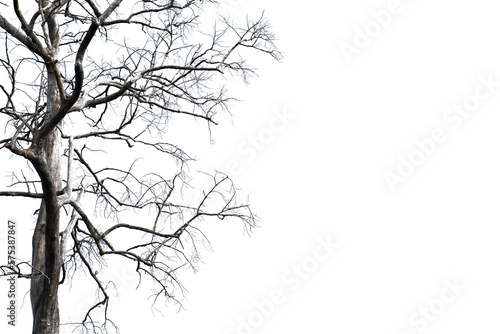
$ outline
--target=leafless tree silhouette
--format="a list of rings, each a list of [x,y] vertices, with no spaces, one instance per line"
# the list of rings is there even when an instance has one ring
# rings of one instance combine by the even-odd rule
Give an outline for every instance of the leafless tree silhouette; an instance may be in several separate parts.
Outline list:
[[[211,184],[205,189],[190,189],[190,155],[177,145],[164,139],[172,116],[199,119],[210,130],[227,110],[231,98],[226,95],[225,80],[236,76],[246,81],[255,71],[245,63],[247,52],[254,50],[279,59],[274,37],[264,16],[255,20],[247,19],[241,26],[224,17],[215,18],[207,31],[204,8],[217,5],[214,1],[174,0],[41,0],[23,1],[13,0],[11,5],[0,1],[1,52],[0,57],[0,119],[4,132],[0,147],[10,151],[13,159],[27,159],[26,169],[12,170],[12,186],[0,191],[0,196],[14,196],[41,200],[32,241],[32,258],[11,266],[2,266],[0,274],[22,277],[32,280],[30,293],[33,317],[33,333],[59,333],[58,287],[72,278],[81,269],[93,279],[100,298],[82,317],[79,329],[84,332],[106,332],[113,324],[107,315],[110,295],[109,286],[100,276],[98,268],[106,259],[117,257],[134,262],[139,278],[148,277],[157,284],[157,296],[176,301],[176,291],[184,290],[175,272],[182,267],[191,266],[205,238],[198,225],[205,219],[239,219],[249,231],[257,222],[247,202],[238,201],[237,190],[228,176],[218,172],[199,174]],[[139,157],[147,157],[149,170],[136,166]],[[198,132],[198,128],[186,128],[186,132]],[[10,165],[8,161],[1,164],[5,169]]]

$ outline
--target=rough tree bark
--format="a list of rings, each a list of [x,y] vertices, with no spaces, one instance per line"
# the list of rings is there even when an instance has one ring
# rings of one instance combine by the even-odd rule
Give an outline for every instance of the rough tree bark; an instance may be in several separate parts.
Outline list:
[[[60,136],[56,128],[46,136],[32,159],[32,163],[40,176],[43,191],[45,196],[41,203],[32,242],[32,276],[30,293],[33,316],[33,333],[59,333],[59,322],[58,291],[61,266],[61,258],[59,240],[59,230],[60,206],[57,191],[62,188],[60,148]],[[57,111],[60,106],[60,99],[54,86],[55,82],[53,73],[48,73],[47,109]],[[48,117],[54,114],[49,112]]]
[[[62,187],[60,149],[60,135],[58,129],[54,128],[40,141],[35,149],[35,155],[30,159],[40,178],[44,195],[33,236],[32,263],[32,277],[30,294],[33,318],[33,333],[59,333],[60,324],[58,298],[59,280],[61,268],[61,258],[59,240],[60,204],[57,193]],[[57,16],[50,15],[44,19],[47,23],[47,50],[50,57],[46,75],[47,80],[46,87],[46,104],[47,112],[45,118],[46,122],[57,113],[61,106],[61,99],[57,85],[57,75],[56,71],[60,39]],[[43,8],[50,5],[49,0],[40,1]]]

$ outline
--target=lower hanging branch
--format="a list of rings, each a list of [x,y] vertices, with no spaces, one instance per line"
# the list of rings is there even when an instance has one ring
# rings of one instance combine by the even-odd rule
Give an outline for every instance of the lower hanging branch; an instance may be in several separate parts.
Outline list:
[[[102,283],[97,276],[97,271],[92,266],[90,262],[86,258],[82,251],[80,243],[77,238],[75,230],[73,231],[72,236],[74,243],[74,250],[78,255],[80,260],[84,265],[85,269],[92,278],[98,287],[98,291],[103,295],[102,300],[98,300],[95,304],[90,307],[86,313],[81,323],[84,329],[88,331],[88,327],[90,324],[91,328],[90,329],[92,333],[97,333],[106,329],[106,324],[109,322],[112,326],[116,327],[112,321],[108,317],[109,295],[108,295],[105,287]],[[96,309],[102,306],[104,307],[104,319],[103,324],[99,326],[97,322],[92,318],[92,312]]]
[[[137,287],[143,284],[153,283],[156,288],[151,296],[154,307],[159,300],[171,301],[182,307],[181,301],[186,290],[179,277],[180,270],[184,268],[196,269],[196,263],[200,257],[198,246],[202,245],[206,247],[210,244],[198,225],[205,220],[212,218],[224,220],[235,219],[243,222],[246,230],[251,229],[256,226],[257,217],[253,214],[248,205],[239,203],[236,198],[236,190],[231,180],[224,174],[211,175],[210,185],[199,200],[194,204],[176,204],[175,201],[183,198],[173,194],[173,183],[168,187],[164,187],[163,197],[158,197],[150,201],[150,206],[156,209],[156,213],[150,213],[151,221],[129,222],[117,222],[108,226],[108,221],[98,226],[83,209],[79,199],[65,203],[74,209],[67,228],[62,234],[66,236],[70,233],[73,246],[67,252],[63,252],[66,275],[71,276],[81,267],[96,284],[99,298],[86,312],[81,323],[85,329],[94,332],[111,322],[108,318],[108,307],[110,298],[109,287],[116,287],[113,280],[107,282],[105,270],[101,270],[105,260],[116,261],[124,260],[134,266],[138,277]],[[104,321],[98,322],[94,319],[99,309],[103,312]]]

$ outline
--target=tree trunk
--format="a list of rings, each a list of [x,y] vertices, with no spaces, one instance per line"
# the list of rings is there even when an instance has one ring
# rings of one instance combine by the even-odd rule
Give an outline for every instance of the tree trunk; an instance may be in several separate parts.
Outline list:
[[[59,279],[61,267],[61,256],[59,242],[59,226],[60,206],[57,193],[62,188],[60,150],[60,134],[56,128],[38,143],[34,143],[36,151],[35,156],[32,162],[41,180],[44,197],[41,204],[32,242],[33,249],[32,254],[33,271],[34,275],[31,281],[31,289],[30,294],[33,317],[33,334],[58,334],[60,323],[59,318],[58,297]],[[52,63],[46,64],[47,74],[47,105],[46,120],[52,117],[59,109],[61,105],[61,97],[58,90],[56,74],[54,70],[58,53],[60,40],[58,24],[55,11],[46,17],[49,44],[47,44],[47,48],[52,58]],[[41,0],[42,7],[48,7],[48,0]]]
[[[60,264],[59,253],[55,259],[51,245],[54,244],[53,238],[48,237],[48,230],[54,230],[54,227],[48,229],[48,226],[58,226],[58,211],[55,215],[51,215],[56,219],[47,220],[45,201],[42,201],[41,207],[32,241],[33,247],[32,259],[34,276],[31,281],[31,289],[30,294],[32,307],[33,321],[33,334],[55,334],[59,333],[59,324],[58,293]]]
[[[41,204],[32,242],[33,249],[32,253],[33,275],[30,294],[33,317],[33,334],[59,334],[59,321],[58,292],[61,263],[61,258],[59,242],[59,224],[60,206],[57,193],[62,187],[60,151],[59,153],[60,141],[59,131],[56,129],[46,137],[36,150],[36,158],[32,162],[41,180],[44,196]],[[48,71],[47,108],[48,118],[60,107],[60,100],[56,85],[54,74]]]

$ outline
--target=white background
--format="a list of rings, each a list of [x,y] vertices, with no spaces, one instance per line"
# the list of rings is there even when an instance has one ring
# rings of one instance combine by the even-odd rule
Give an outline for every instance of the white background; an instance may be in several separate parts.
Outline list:
[[[215,251],[204,253],[205,265],[194,275],[185,275],[184,284],[189,291],[184,302],[185,311],[162,310],[164,315],[151,312],[147,289],[136,292],[133,277],[125,280],[119,302],[113,302],[111,316],[124,334],[147,330],[155,333],[499,333],[500,86],[455,130],[442,118],[446,110],[474,95],[480,76],[500,82],[500,22],[495,1],[399,1],[399,11],[380,32],[371,35],[369,44],[351,56],[350,63],[341,50],[342,42],[354,45],[358,29],[377,26],[371,13],[389,8],[391,1],[222,1],[222,11],[241,19],[246,13],[257,17],[264,8],[286,57],[281,64],[260,56],[249,62],[260,70],[249,86],[233,91],[243,101],[233,105],[234,126],[229,119],[213,130],[217,145],[198,144],[197,155],[215,168],[224,169],[228,161],[240,161],[242,172],[232,176],[239,187],[251,193],[252,206],[261,219],[260,227],[249,239],[238,224],[206,224],[205,229]],[[416,140],[430,139],[433,129],[442,128],[448,137],[392,192],[383,174],[398,171],[399,156],[407,158],[417,149]],[[253,159],[246,159],[236,148],[268,127],[276,112],[287,112],[295,116]],[[32,229],[31,209],[1,199],[0,221],[16,218],[20,229]],[[335,240],[340,246],[320,262],[312,256],[322,240]],[[31,325],[29,298],[20,312],[20,321],[24,323],[8,333],[29,333]],[[464,287],[452,302],[441,302],[447,282],[459,282]],[[74,308],[86,291],[61,297],[61,309]],[[289,271],[295,264],[310,272],[300,280]],[[435,310],[432,321],[414,315],[430,307]],[[264,302],[279,290],[283,295],[281,304]],[[269,305],[265,312],[259,310],[255,303]],[[299,289],[286,278],[301,282]],[[3,163],[0,171],[3,177],[8,169]],[[0,291],[7,291],[3,280]],[[2,333],[6,321],[1,317]],[[419,326],[409,320],[420,319]]]

